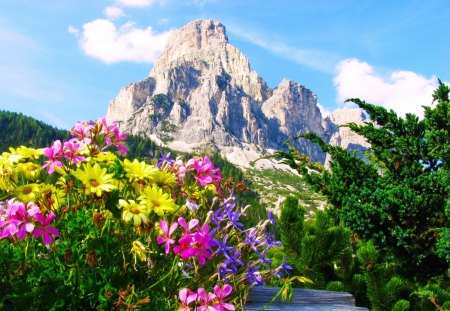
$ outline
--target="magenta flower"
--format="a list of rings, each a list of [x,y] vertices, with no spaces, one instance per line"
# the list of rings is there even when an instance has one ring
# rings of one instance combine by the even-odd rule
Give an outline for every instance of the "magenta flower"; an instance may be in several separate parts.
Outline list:
[[[232,288],[229,284],[225,284],[221,289],[217,284],[214,288],[214,293],[217,299],[217,303],[215,305],[214,303],[214,308],[218,311],[235,310],[235,307],[231,304],[224,302],[224,298],[230,295]]]
[[[206,223],[200,228],[198,228],[198,230],[194,235],[194,236],[196,243],[196,250],[197,248],[196,255],[197,257],[200,265],[201,265],[205,264],[206,260],[211,258],[211,244],[213,244],[213,240],[211,240],[211,237],[209,232],[209,227]]]
[[[24,204],[20,204],[15,216],[20,225],[19,229],[17,233],[17,238],[20,239],[24,239],[27,231],[29,233],[33,232],[35,225],[29,221],[30,218],[35,216],[36,214],[40,212],[40,211],[39,207],[35,205],[36,204],[29,202],[25,208]]]
[[[192,302],[196,301],[197,297],[197,293],[193,292],[189,289],[188,288],[184,288],[179,291],[179,298],[182,303],[182,305],[179,310],[180,311],[191,311],[191,309],[189,306]]]
[[[199,223],[199,220],[195,218],[189,221],[189,223],[188,225],[183,217],[179,217],[177,221],[178,221],[178,223],[183,229],[183,234],[185,235],[189,235],[191,230]]]
[[[75,137],[81,142],[85,144],[90,144],[91,142],[91,138],[89,138],[90,132],[94,125],[90,124],[85,123],[87,122],[80,123],[82,122],[77,122],[71,132],[71,135]]]
[[[18,226],[20,225],[20,220],[16,219],[16,214],[21,205],[23,206],[23,203],[17,202],[13,199],[6,201],[6,209],[4,203],[2,203],[2,208],[0,211],[0,228],[4,227],[0,232],[0,238],[4,238],[8,236],[14,236],[19,230]]]
[[[184,229],[184,235],[178,241],[179,245],[174,246],[174,253],[179,254],[181,258],[186,259],[192,257],[197,257],[198,261],[200,265],[204,265],[207,259],[211,259],[211,247],[214,243],[211,237],[211,233],[207,231],[209,230],[209,226],[205,224],[201,227],[197,226],[197,232],[193,233],[190,233],[191,228],[199,222],[195,219],[191,220],[189,225],[187,225],[184,219],[181,217],[177,220]]]
[[[198,296],[197,301],[198,301],[200,305],[197,309],[197,311],[218,311],[212,306],[213,300],[214,302],[215,295],[206,291],[204,288],[199,288],[197,292]]]
[[[73,139],[66,142],[64,143],[64,147],[63,154],[64,158],[69,159],[75,164],[86,161],[86,159],[78,154],[83,148],[83,144],[77,142]]]
[[[39,237],[40,235],[44,244],[51,244],[52,242],[52,235],[54,236],[58,236],[59,234],[58,230],[55,228],[49,226],[51,222],[56,216],[53,212],[46,217],[44,216],[40,213],[35,214],[34,217],[41,225],[40,227],[34,229],[33,234],[34,237]]]
[[[52,174],[54,171],[55,167],[62,167],[62,162],[58,159],[63,156],[63,151],[62,147],[61,142],[60,140],[56,140],[53,144],[53,146],[48,148],[44,148],[43,151],[45,156],[49,158],[49,160],[41,167],[44,168],[49,167],[48,172],[48,174]]]
[[[158,244],[166,243],[165,244],[165,251],[166,255],[169,254],[170,250],[170,245],[175,243],[175,242],[171,237],[171,236],[178,226],[178,223],[174,222],[169,228],[167,223],[165,220],[161,220],[159,224],[162,231],[163,232],[163,236],[158,236],[157,239]]]
[[[206,156],[201,160],[194,159],[193,164],[195,169],[198,175],[194,178],[203,186],[205,186],[209,184],[217,184],[221,179],[220,169],[218,168],[214,168],[214,165],[209,158],[209,157]]]

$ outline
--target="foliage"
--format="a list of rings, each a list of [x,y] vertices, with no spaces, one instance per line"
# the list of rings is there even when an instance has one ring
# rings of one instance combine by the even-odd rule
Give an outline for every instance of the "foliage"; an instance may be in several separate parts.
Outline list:
[[[207,157],[195,157],[186,161],[171,158],[166,154],[154,165],[135,159],[121,159],[107,150],[114,148],[125,154],[124,136],[116,126],[101,119],[96,122],[78,123],[72,131],[73,138],[67,141],[55,141],[51,147],[40,149],[20,147],[0,155],[0,190],[3,200],[0,205],[0,258],[10,258],[0,263],[0,309],[133,309],[143,307],[150,310],[188,309],[197,306],[214,310],[234,306],[241,307],[250,288],[280,277],[290,268],[284,262],[273,268],[267,254],[278,242],[274,240],[275,220],[270,217],[247,229],[243,224],[245,208],[238,204],[233,187],[222,179],[221,173]]]
[[[4,111],[0,111],[0,131],[2,134],[0,140],[0,151],[7,151],[9,147],[17,147],[21,145],[31,147],[43,147],[50,144],[55,140],[68,138],[69,132],[52,127],[42,122],[18,113]]]
[[[437,277],[441,278],[439,288],[445,291],[449,291],[450,278],[446,272],[449,268],[450,234],[449,190],[450,172],[450,113],[449,88],[441,82],[434,94],[434,104],[430,107],[425,107],[424,118],[420,119],[412,114],[407,114],[405,118],[398,117],[395,112],[355,99],[350,100],[366,111],[372,121],[362,125],[350,123],[346,125],[356,133],[366,138],[371,145],[371,152],[365,160],[347,152],[342,148],[325,144],[317,135],[310,133],[300,136],[315,142],[333,158],[327,171],[321,164],[313,163],[288,143],[289,151],[276,153],[285,163],[298,170],[309,184],[326,196],[330,206],[327,211],[336,225],[343,225],[351,229],[360,239],[372,242],[383,262],[392,264],[392,275],[400,274],[418,289]],[[406,302],[397,302],[395,308],[400,309],[406,306]],[[446,305],[447,301],[437,301],[442,305]],[[369,295],[373,296],[374,292],[369,289]],[[379,298],[379,301],[387,302],[384,298]]]

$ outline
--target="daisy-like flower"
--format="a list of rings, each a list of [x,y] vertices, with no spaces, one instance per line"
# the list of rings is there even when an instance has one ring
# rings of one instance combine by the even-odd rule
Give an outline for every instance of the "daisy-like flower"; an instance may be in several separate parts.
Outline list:
[[[132,162],[125,158],[124,163],[124,167],[126,174],[126,175],[129,179],[130,182],[137,181],[142,181],[150,179],[157,170],[154,166],[146,164],[144,161],[140,162],[136,159],[135,158]]]
[[[80,169],[74,172],[75,177],[82,181],[84,185],[86,190],[86,194],[94,193],[98,196],[102,196],[102,192],[109,192],[117,187],[112,183],[113,181],[112,174],[107,174],[107,170],[105,168],[101,168],[97,163],[92,166],[89,164],[85,164],[82,169]]]
[[[40,184],[40,192],[39,201],[46,207],[52,210],[57,211],[66,203],[66,196],[64,191],[50,184]]]
[[[107,151],[109,152],[99,152],[95,157],[96,162],[99,162],[108,164],[112,164],[117,158],[117,156],[113,154],[114,153]]]
[[[119,203],[119,208],[123,208],[122,219],[127,222],[131,221],[132,219],[134,227],[139,227],[143,222],[144,224],[148,222],[148,215],[147,208],[145,205],[141,205],[137,203],[133,200],[129,200],[128,202],[120,198]]]
[[[17,166],[17,168],[18,172],[24,175],[26,179],[30,180],[34,180],[39,177],[40,171],[41,171],[39,166],[31,162],[28,162],[24,163],[19,163]]]
[[[152,176],[151,179],[158,187],[163,188],[174,188],[177,184],[177,180],[174,174],[170,172],[166,171],[156,170]]]
[[[14,190],[14,194],[18,197],[19,200],[25,203],[31,202],[35,202],[37,198],[39,195],[40,190],[38,185],[34,183],[33,184],[29,184],[20,186],[18,187]]]
[[[10,159],[3,157],[5,156],[0,156],[0,190],[7,190],[5,191],[13,190],[14,186],[14,180],[16,179],[17,175],[15,172],[14,167],[14,163],[10,161]]]
[[[142,204],[147,206],[149,212],[154,211],[158,216],[163,216],[165,212],[171,213],[175,211],[176,205],[173,199],[168,194],[163,192],[162,189],[155,186],[150,187],[146,187],[143,191],[142,195],[138,199]]]
[[[144,245],[139,241],[137,240],[132,242],[132,248],[130,252],[133,254],[135,261],[136,264],[137,259],[138,257],[140,261],[146,261],[147,257],[147,253],[148,251]]]

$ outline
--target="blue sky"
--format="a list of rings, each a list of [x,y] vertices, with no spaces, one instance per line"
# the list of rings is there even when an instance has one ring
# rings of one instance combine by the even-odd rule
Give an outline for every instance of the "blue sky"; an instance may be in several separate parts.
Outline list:
[[[69,128],[77,121],[95,119],[106,114],[108,102],[116,96],[121,87],[147,77],[169,33],[195,19],[215,19],[224,24],[231,44],[237,47],[249,58],[251,65],[273,88],[285,78],[293,79],[315,92],[324,111],[329,111],[344,106],[343,101],[350,97],[359,97],[402,113],[413,112],[420,114],[422,105],[431,103],[431,94],[439,79],[450,82],[450,40],[449,29],[450,13],[448,1],[424,1],[304,0],[226,0],[84,0],[72,1],[50,0],[43,1],[16,0],[3,2],[0,9],[0,109],[20,112],[59,127]]]

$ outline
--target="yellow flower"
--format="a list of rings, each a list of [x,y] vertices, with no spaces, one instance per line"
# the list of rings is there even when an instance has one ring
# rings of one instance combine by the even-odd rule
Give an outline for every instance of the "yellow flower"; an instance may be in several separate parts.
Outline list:
[[[124,159],[124,167],[126,174],[126,175],[129,179],[130,182],[139,180],[142,181],[146,179],[150,179],[157,170],[154,166],[146,164],[144,161],[140,162],[136,159],[134,159],[132,163],[128,159]]]
[[[17,174],[15,170],[14,164],[8,156],[7,157],[3,156],[0,156],[0,190],[4,190],[8,191],[14,189],[14,180],[16,180]],[[2,154],[5,155],[5,153]]]
[[[44,206],[52,210],[57,211],[65,204],[66,204],[66,198],[65,193],[63,190],[57,189],[54,185],[48,184],[41,184],[40,187],[41,187],[40,196],[40,200]]]
[[[146,187],[141,195],[138,199],[143,204],[147,206],[149,212],[154,211],[158,216],[163,216],[165,212],[173,213],[177,206],[172,198],[168,194],[163,192],[162,189],[155,186],[150,187]]]
[[[123,210],[122,217],[124,221],[129,222],[127,221],[133,220],[133,224],[135,227],[139,227],[142,223],[147,223],[148,221],[147,215],[148,215],[147,211],[146,206],[142,205],[140,205],[133,200],[129,200],[129,202],[126,201],[120,198],[119,203],[119,207],[124,209]]]
[[[117,155],[116,157],[112,152],[105,152],[107,153],[100,152],[95,156],[95,160],[100,163],[114,164],[115,159],[117,159]]]
[[[173,188],[177,185],[177,181],[175,176],[173,173],[166,171],[156,170],[151,179],[158,187],[163,188],[167,187],[168,188]]]
[[[131,252],[134,256],[135,260],[136,263],[136,258],[138,257],[140,261],[146,261],[147,257],[147,250],[145,247],[140,241],[137,240],[132,242],[132,247]]]
[[[33,183],[34,184],[29,184],[20,186],[18,187],[14,190],[14,194],[18,197],[19,200],[25,203],[32,202],[36,202],[36,200],[39,194],[40,190],[39,186],[37,184]]]
[[[94,193],[100,197],[103,191],[109,192],[117,187],[113,184],[112,174],[106,174],[107,170],[105,168],[101,168],[99,164],[95,163],[93,167],[89,164],[84,164],[83,169],[79,169],[73,173],[85,186],[86,194]]]
[[[16,156],[20,156],[21,160],[22,158],[27,159],[38,159],[40,155],[44,154],[43,153],[43,149],[38,149],[30,148],[23,146],[21,146],[15,149],[11,147],[9,149],[11,153],[12,154]]]
[[[26,179],[34,180],[39,177],[40,171],[41,171],[40,166],[34,163],[30,162],[25,162],[27,163],[19,163],[17,166],[17,170],[24,175]]]

